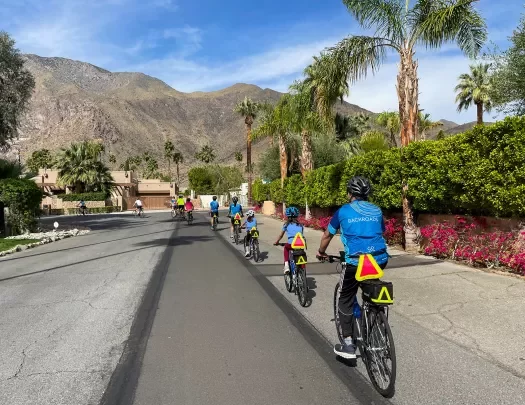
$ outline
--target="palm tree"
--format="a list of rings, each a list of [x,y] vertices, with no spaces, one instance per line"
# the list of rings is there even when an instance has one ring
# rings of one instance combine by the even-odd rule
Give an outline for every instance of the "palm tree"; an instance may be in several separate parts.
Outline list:
[[[208,145],[204,145],[199,152],[195,154],[195,158],[200,161],[204,163],[208,164],[214,161],[216,157],[216,156],[212,147]]]
[[[180,185],[180,175],[179,166],[184,160],[182,153],[179,151],[174,151],[172,154],[172,159],[173,161],[176,165],[177,183],[177,187],[181,186]]]
[[[470,65],[470,74],[466,73],[459,75],[459,84],[454,88],[457,93],[456,100],[458,104],[458,111],[467,110],[473,104],[475,104],[477,109],[477,124],[483,124],[483,111],[490,112],[492,108],[492,102],[490,98],[491,85],[491,81],[489,72],[490,64],[485,64],[481,63],[476,65]]]
[[[248,175],[248,204],[251,204],[252,198],[252,172],[251,149],[251,141],[252,143],[251,132],[253,123],[257,116],[258,112],[260,109],[260,104],[251,100],[250,98],[246,97],[240,102],[235,106],[234,111],[243,117],[245,121],[246,129],[246,134],[247,152],[246,156]]]
[[[426,139],[426,130],[430,130],[443,125],[443,123],[439,122],[440,121],[435,122],[430,119],[430,114],[424,114],[420,111],[418,115],[418,127],[421,141]]]
[[[284,187],[284,182],[287,176],[288,166],[287,141],[291,125],[291,114],[290,105],[291,99],[290,95],[283,95],[278,102],[276,106],[266,105],[262,106],[265,113],[261,122],[257,129],[254,130],[253,134],[254,138],[265,136],[268,137],[277,137],[278,141],[281,183],[281,187]]]
[[[447,42],[455,42],[464,53],[470,57],[475,57],[479,52],[487,37],[486,23],[473,5],[477,0],[414,0],[411,8],[409,0],[342,0],[346,7],[364,29],[375,28],[375,34],[371,36],[357,35],[346,38],[327,52],[337,67],[345,66],[345,69],[340,69],[351,82],[364,78],[370,69],[374,74],[386,59],[389,50],[398,54],[400,59],[397,80],[397,89],[401,129],[400,133],[402,146],[406,146],[417,138],[418,132],[419,93],[417,69],[419,64],[415,58],[415,49],[417,45],[424,45],[431,48],[438,48]],[[414,218],[412,207],[408,198],[408,182],[404,177],[402,190],[405,238],[407,250],[416,250],[418,231]]]
[[[376,131],[370,131],[362,135],[360,141],[360,147],[363,152],[378,151],[382,151],[390,149],[388,142],[385,138],[385,136],[382,132]]]
[[[170,140],[166,140],[164,146],[164,156],[168,163],[168,171],[171,178],[171,163],[175,149],[175,148],[173,144]]]
[[[292,132],[300,133],[302,142],[301,153],[301,172],[304,179],[307,173],[314,168],[314,163],[312,149],[312,135],[321,132],[326,129],[330,124],[318,114],[312,95],[312,87],[305,81],[297,81],[289,87],[292,95],[290,102],[290,122]]]
[[[58,171],[58,184],[65,186],[74,186],[77,193],[81,193],[87,191],[103,191],[108,193],[113,186],[114,181],[111,175],[110,169],[99,160],[101,150],[98,144],[90,141],[85,141],[78,143],[74,143],[68,149],[62,148],[57,157],[55,165]]]
[[[397,143],[396,138],[400,131],[400,127],[399,112],[390,112],[386,111],[379,114],[376,121],[380,126],[384,128],[389,132],[390,136],[390,142],[392,147],[397,147]]]
[[[344,141],[347,139],[352,138],[357,136],[357,131],[351,120],[348,116],[336,112],[334,119],[334,129],[337,142],[338,141]]]

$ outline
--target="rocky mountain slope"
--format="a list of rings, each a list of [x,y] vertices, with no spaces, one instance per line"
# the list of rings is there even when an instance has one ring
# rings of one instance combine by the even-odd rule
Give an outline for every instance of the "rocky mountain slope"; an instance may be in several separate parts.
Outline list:
[[[107,150],[116,155],[118,164],[128,156],[150,151],[161,160],[164,142],[169,138],[184,155],[186,165],[191,164],[195,153],[201,146],[209,143],[215,150],[219,162],[232,161],[235,151],[245,151],[245,132],[243,119],[233,112],[234,105],[246,96],[258,101],[276,102],[282,93],[252,85],[240,84],[215,92],[180,93],[159,80],[141,73],[113,73],[87,63],[60,58],[46,58],[33,55],[26,55],[28,69],[35,75],[36,87],[29,111],[20,131],[22,160],[39,148],[57,149],[76,141],[88,139],[101,139]],[[346,103],[337,108],[348,115],[367,111],[357,106]],[[254,155],[267,146],[267,140],[254,145]]]

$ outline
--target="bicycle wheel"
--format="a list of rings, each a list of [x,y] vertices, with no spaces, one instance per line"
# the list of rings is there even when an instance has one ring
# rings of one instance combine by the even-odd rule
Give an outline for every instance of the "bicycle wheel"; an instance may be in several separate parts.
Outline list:
[[[259,262],[260,256],[260,252],[258,239],[253,241],[253,247],[252,245],[253,253],[252,251],[253,257],[255,262]]]
[[[299,302],[301,306],[305,307],[307,303],[307,281],[305,269],[301,267],[297,267],[297,291]]]
[[[217,229],[217,217],[214,216],[213,219],[213,226],[212,226],[214,231],[218,230]]]
[[[174,219],[176,215],[175,211],[173,209],[171,212],[171,218]]]
[[[341,322],[340,313],[338,309],[338,306],[340,294],[340,285],[338,282],[335,287],[334,294],[334,320],[336,328],[337,335],[339,340],[341,344],[344,344],[344,339],[343,335]]]
[[[238,225],[235,225],[234,228],[234,241],[237,246],[239,243],[239,232]]]
[[[368,320],[368,330],[364,339],[363,345],[366,358],[365,364],[370,380],[377,391],[383,396],[387,398],[392,398],[395,392],[396,368],[396,359],[394,341],[388,321],[383,309],[379,307],[371,307],[366,313]]]

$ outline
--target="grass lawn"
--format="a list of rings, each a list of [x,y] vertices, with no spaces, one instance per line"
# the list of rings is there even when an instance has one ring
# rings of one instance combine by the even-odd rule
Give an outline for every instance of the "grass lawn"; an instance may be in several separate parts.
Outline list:
[[[13,248],[18,245],[24,245],[34,243],[39,241],[37,240],[26,239],[20,240],[16,240],[0,238],[0,252],[8,250]]]

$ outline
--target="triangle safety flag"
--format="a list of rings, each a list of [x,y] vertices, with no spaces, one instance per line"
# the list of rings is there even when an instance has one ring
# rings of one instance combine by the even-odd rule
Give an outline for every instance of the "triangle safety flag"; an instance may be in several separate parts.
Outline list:
[[[236,213],[234,217],[235,220],[240,220],[241,218],[240,214],[238,213]]]
[[[306,243],[301,233],[299,231],[295,236],[291,244],[292,249],[306,249]]]
[[[384,274],[382,270],[377,263],[372,255],[368,254],[360,256],[356,273],[355,277],[357,281],[362,281],[372,279],[377,279],[382,278]]]
[[[372,302],[380,304],[391,304],[393,303],[393,299],[390,295],[388,288],[385,286],[383,286],[377,299],[372,299]]]
[[[298,265],[308,264],[307,263],[305,256],[299,256],[299,257],[296,262],[297,266]]]

